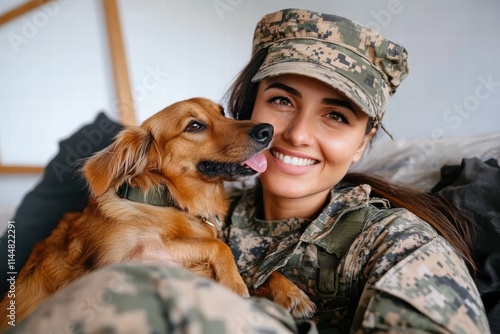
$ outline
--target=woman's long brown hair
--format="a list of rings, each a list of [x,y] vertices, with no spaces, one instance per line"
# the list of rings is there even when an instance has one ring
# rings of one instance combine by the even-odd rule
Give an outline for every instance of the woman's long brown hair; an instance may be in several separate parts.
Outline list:
[[[463,258],[472,273],[476,273],[476,267],[472,254],[472,229],[470,221],[462,214],[460,210],[439,196],[433,195],[404,186],[393,184],[379,177],[358,173],[349,173],[344,177],[343,181],[354,185],[367,184],[372,187],[372,194],[387,199],[393,207],[405,208],[433,227],[440,235],[444,237]],[[251,82],[264,60],[268,49],[262,49],[254,55],[246,67],[242,70],[229,90],[227,98],[228,102],[228,113],[234,118],[241,120],[250,119],[254,106],[258,87],[258,83]],[[372,122],[368,122],[367,133],[372,129]]]

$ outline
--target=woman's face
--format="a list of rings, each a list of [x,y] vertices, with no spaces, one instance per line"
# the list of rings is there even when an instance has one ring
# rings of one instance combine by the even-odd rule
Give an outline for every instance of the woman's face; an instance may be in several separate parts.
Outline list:
[[[330,189],[344,177],[350,165],[360,158],[369,140],[376,130],[366,134],[368,116],[360,110],[341,93],[320,81],[312,78],[296,75],[284,75],[263,80],[259,85],[251,120],[269,123],[274,126],[274,138],[271,149],[265,152],[269,167],[260,177],[265,191],[276,197],[295,199],[315,196],[324,201]]]

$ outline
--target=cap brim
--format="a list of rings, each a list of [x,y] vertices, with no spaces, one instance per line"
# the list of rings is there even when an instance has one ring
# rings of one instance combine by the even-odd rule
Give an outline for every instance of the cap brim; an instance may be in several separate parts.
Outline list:
[[[259,70],[257,74],[252,78],[252,82],[259,82],[265,79],[287,74],[292,74],[301,75],[317,79],[338,90],[354,103],[365,113],[369,116],[376,118],[375,107],[373,99],[369,96],[357,85],[347,78],[336,72],[331,69],[326,68],[318,64],[305,61],[288,61],[287,62],[275,63]]]

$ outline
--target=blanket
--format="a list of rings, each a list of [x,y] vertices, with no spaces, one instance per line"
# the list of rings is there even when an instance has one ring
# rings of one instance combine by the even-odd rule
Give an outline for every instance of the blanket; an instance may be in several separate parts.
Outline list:
[[[450,165],[441,167],[441,179],[430,192],[440,195],[462,210],[471,219],[475,232],[473,238],[473,253],[476,259],[478,268],[478,274],[475,278],[477,286],[483,300],[492,333],[500,333],[500,170],[497,160],[491,159],[484,162],[476,158],[463,159],[461,165]]]

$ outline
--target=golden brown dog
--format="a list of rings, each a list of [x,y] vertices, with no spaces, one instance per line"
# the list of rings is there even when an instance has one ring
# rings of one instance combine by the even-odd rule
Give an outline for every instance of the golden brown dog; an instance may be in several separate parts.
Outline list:
[[[223,181],[233,181],[265,170],[265,159],[260,152],[268,147],[273,137],[272,125],[226,119],[221,107],[207,99],[195,98],[173,104],[149,118],[139,127],[129,127],[120,132],[111,145],[85,162],[83,172],[92,195],[86,208],[82,213],[67,214],[48,238],[37,244],[16,281],[16,321],[18,322],[59,289],[76,279],[97,268],[131,259],[172,260],[202,275],[212,278],[240,295],[247,296],[249,291],[238,273],[230,248],[217,238],[217,228],[228,209]],[[262,295],[273,299],[299,316],[307,315],[315,308],[304,293],[277,272],[267,282],[268,287],[260,290]],[[0,307],[4,311],[10,302],[5,297]],[[4,328],[8,319],[3,318],[0,328]]]

